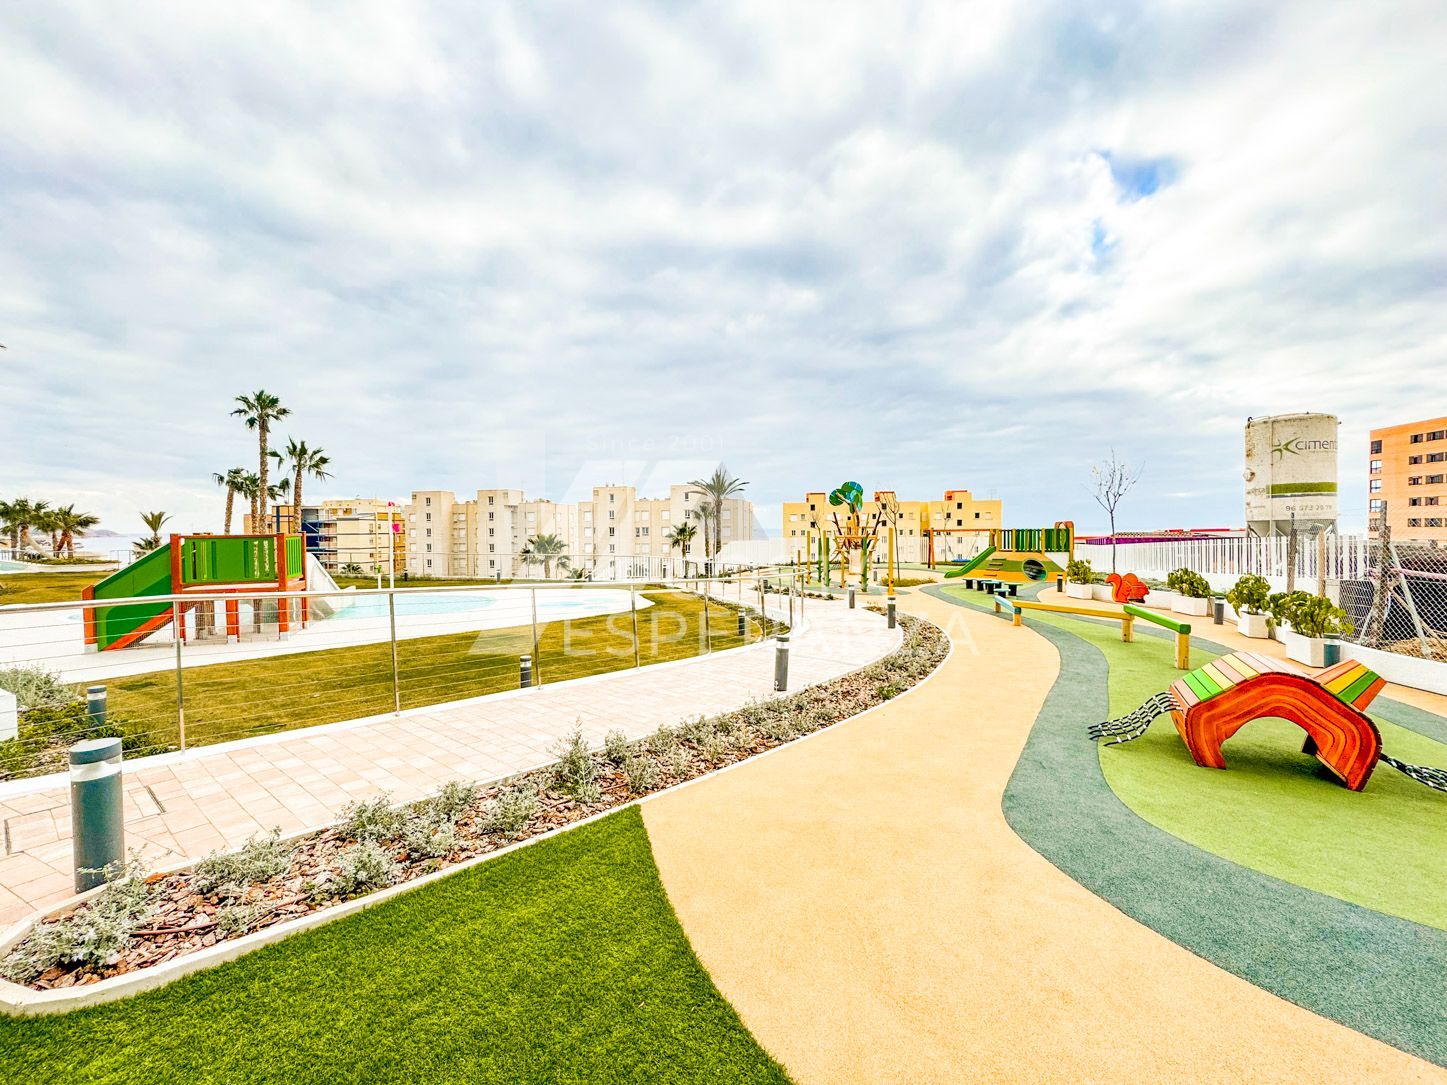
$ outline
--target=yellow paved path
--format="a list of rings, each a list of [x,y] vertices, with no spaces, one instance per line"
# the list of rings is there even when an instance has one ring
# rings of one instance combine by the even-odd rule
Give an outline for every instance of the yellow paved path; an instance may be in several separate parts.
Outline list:
[[[1215,967],[1138,924],[1062,874],[1013,835],[999,810],[1003,790],[1059,665],[1054,647],[1039,634],[915,593],[900,604],[943,625],[956,641],[953,656],[926,684],[876,712],[644,806],[645,816],[664,884],[699,957],[760,1042],[804,1085],[868,1082],[1447,1082],[1446,1072],[1277,998]]]

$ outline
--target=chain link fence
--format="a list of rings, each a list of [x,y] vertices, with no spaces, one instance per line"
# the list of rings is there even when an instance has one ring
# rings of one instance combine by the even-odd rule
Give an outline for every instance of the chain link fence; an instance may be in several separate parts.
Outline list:
[[[1394,543],[1389,527],[1383,527],[1376,545],[1368,578],[1341,582],[1339,603],[1347,612],[1355,629],[1350,639],[1364,646],[1447,663],[1447,549],[1416,543]]]

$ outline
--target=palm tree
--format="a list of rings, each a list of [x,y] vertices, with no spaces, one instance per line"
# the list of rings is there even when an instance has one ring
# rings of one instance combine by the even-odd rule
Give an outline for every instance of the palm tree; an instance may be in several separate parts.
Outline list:
[[[688,512],[689,517],[697,521],[701,528],[704,545],[704,554],[706,563],[712,556],[712,543],[713,535],[712,526],[716,518],[716,509],[711,499],[705,496],[701,500],[699,504]]]
[[[721,463],[707,479],[693,480],[688,484],[701,490],[712,507],[713,531],[713,554],[717,555],[722,545],[722,532],[721,528],[725,501],[741,493],[748,483],[728,474],[725,464]]]
[[[278,397],[263,390],[259,390],[250,396],[240,395],[235,397],[236,407],[231,413],[244,419],[246,426],[257,431],[259,452],[258,486],[259,498],[258,518],[264,521],[267,509],[266,505],[269,493],[269,464],[272,454],[269,444],[270,427],[272,422],[282,419],[290,414],[290,409],[283,406]]]
[[[34,546],[30,533],[33,528],[40,528],[50,507],[47,501],[34,501],[28,498],[20,497],[6,504],[0,514],[6,522],[6,528],[10,534],[12,547],[22,550],[29,550]]]
[[[49,546],[52,557],[58,557],[60,552],[60,529],[56,519],[56,510],[46,507],[33,516],[32,525],[36,530],[49,535]]]
[[[223,534],[230,535],[233,517],[234,500],[238,492],[243,490],[246,473],[243,467],[234,467],[223,473],[213,473],[213,480],[220,486],[225,487],[226,495]]]
[[[333,476],[324,469],[331,463],[329,457],[320,449],[310,449],[305,443],[289,438],[282,457],[293,469],[291,492],[295,515],[294,519],[296,531],[301,532],[301,510],[304,476],[309,475],[321,482]]]
[[[665,535],[665,540],[668,544],[670,551],[677,549],[681,551],[684,563],[683,568],[685,577],[687,573],[687,552],[697,533],[697,528],[691,523],[685,522],[671,528]]]
[[[59,532],[58,554],[61,550],[72,559],[75,555],[75,540],[77,536],[83,537],[89,529],[99,524],[101,520],[95,515],[76,511],[73,502],[54,511],[53,521]]]
[[[237,493],[248,500],[250,511],[251,531],[258,531],[260,526],[259,519],[260,478],[256,473],[246,472],[242,477],[237,487]]]
[[[550,578],[555,560],[563,570],[569,566],[568,558],[564,555],[565,543],[555,533],[531,537],[523,550],[524,562],[528,564],[539,562],[543,565],[545,578]]]
[[[171,518],[163,510],[153,512],[141,512],[140,517],[147,530],[151,532],[150,536],[139,540],[133,543],[133,549],[138,556],[149,553],[159,548],[162,544],[160,532],[164,523]]]
[[[8,538],[10,547],[14,550],[18,545],[19,517],[20,498],[14,501],[0,501],[0,534],[4,534]]]

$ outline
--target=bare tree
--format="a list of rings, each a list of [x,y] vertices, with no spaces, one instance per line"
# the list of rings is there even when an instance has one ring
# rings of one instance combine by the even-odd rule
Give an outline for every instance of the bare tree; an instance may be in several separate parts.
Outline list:
[[[1116,511],[1120,502],[1139,480],[1142,469],[1138,467],[1133,469],[1122,463],[1113,448],[1107,460],[1092,467],[1093,485],[1093,498],[1108,513],[1111,539],[1111,571],[1116,573]]]

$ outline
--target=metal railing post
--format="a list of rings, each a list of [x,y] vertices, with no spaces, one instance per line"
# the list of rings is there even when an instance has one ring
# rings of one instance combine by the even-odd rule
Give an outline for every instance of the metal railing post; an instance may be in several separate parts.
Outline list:
[[[709,596],[711,589],[710,581],[704,580],[703,585],[705,648],[705,654],[711,653],[711,621],[709,605]]]
[[[540,644],[537,620],[537,588],[530,588],[532,648],[534,680],[538,686],[542,684],[540,649]]]
[[[630,582],[630,604],[635,668],[641,667],[637,609],[636,604],[636,586]]]
[[[183,665],[182,658],[183,629],[181,625],[182,617],[179,601],[172,601],[172,616],[175,653],[175,677],[178,732],[178,744],[181,752],[185,752],[187,748],[184,703]]]
[[[394,696],[394,712],[400,713],[401,709],[398,646],[396,631],[395,591],[388,591],[388,600],[392,681]]]

